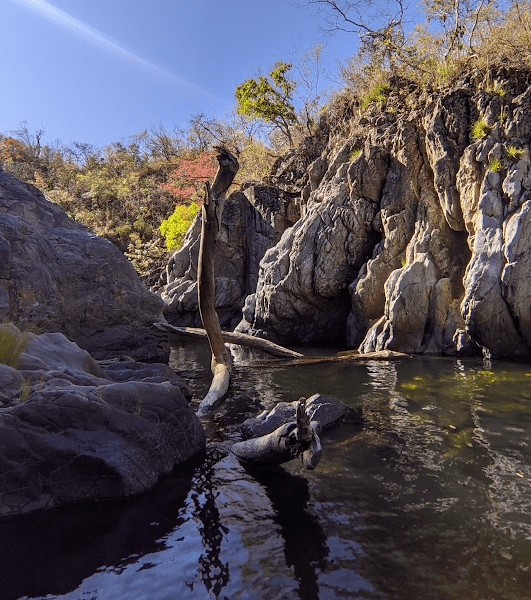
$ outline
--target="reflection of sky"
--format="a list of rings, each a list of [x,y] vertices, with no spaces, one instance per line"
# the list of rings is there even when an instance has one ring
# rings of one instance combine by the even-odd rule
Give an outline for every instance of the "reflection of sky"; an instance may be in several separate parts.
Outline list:
[[[201,592],[192,594],[190,586],[198,587],[197,566],[202,549],[201,537],[194,521],[188,521],[165,538],[166,549],[160,552],[144,555],[136,562],[123,567],[110,567],[85,579],[78,589],[65,595],[53,597],[68,600],[78,600],[82,598],[95,598],[99,600],[115,600],[125,598],[129,600],[156,600],[182,598],[202,598]],[[182,575],[187,572],[189,576]]]
[[[274,472],[252,473],[211,444],[205,461],[193,471],[192,482],[172,511],[171,502],[160,519],[171,523],[157,535],[160,545],[149,538],[137,557],[124,557],[108,568],[87,576],[76,591],[57,597],[72,600],[157,600],[227,598],[321,600],[350,597],[408,600],[415,598],[474,599],[493,597],[523,600],[528,592],[526,581],[531,555],[530,397],[525,386],[511,385],[512,406],[504,410],[499,397],[503,386],[483,385],[464,361],[410,361],[394,363],[376,362],[364,365],[253,369],[238,364],[232,394],[220,410],[220,432],[229,420],[234,426],[263,405],[285,395],[298,395],[304,388],[339,396],[362,408],[363,424],[346,419],[340,427],[323,435],[323,460],[314,472],[303,472],[295,461]],[[176,355],[183,369],[208,358],[208,350],[190,359],[184,350]],[[119,523],[121,534],[133,531],[132,522]]]

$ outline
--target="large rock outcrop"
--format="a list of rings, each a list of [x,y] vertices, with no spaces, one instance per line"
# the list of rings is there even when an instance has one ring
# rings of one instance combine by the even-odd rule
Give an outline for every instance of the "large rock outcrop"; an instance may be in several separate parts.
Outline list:
[[[28,326],[39,332],[61,332],[98,358],[126,353],[135,358],[151,360],[167,360],[169,349],[164,336],[154,330],[150,325],[163,317],[163,302],[144,287],[133,267],[114,245],[68,217],[57,205],[47,201],[41,192],[33,186],[23,183],[7,172],[0,170],[0,321],[10,321],[24,328]]]
[[[205,447],[205,434],[198,419],[188,406],[186,396],[191,397],[187,387],[167,365],[131,362],[112,362],[103,368],[85,351],[59,333],[43,334],[23,333],[11,324],[0,325],[1,357],[5,360],[7,347],[25,348],[17,361],[17,352],[9,357],[16,367],[0,363],[0,516],[7,516],[78,501],[128,496],[139,493],[153,486],[161,475],[169,472]]]
[[[400,81],[394,81],[393,111],[380,106],[346,117],[342,131],[330,137],[324,152],[309,166],[300,197],[307,198],[304,215],[263,258],[256,293],[248,298],[239,330],[287,344],[343,341],[364,352],[387,349],[416,353],[445,353],[474,352],[482,348],[493,355],[515,355],[531,353],[531,299],[527,274],[531,255],[530,223],[531,177],[530,169],[531,91],[525,73],[499,71],[485,75],[478,73],[441,94],[408,88]],[[472,139],[471,127],[480,118],[485,124],[482,139]],[[489,89],[503,89],[506,94],[492,93]]]
[[[220,220],[214,268],[216,276],[216,305],[221,327],[232,327],[239,322],[245,297],[256,289],[260,261],[266,251],[277,243],[283,232],[299,218],[300,210],[292,195],[275,187],[251,185],[242,192],[235,192],[224,203]],[[165,303],[165,316],[170,323],[182,326],[201,326],[197,294],[197,269],[201,226],[200,213],[185,236],[182,246],[171,257],[167,267],[167,279],[165,285],[157,289]]]
[[[531,88],[526,70],[494,69],[488,72],[474,71],[444,90],[434,91],[397,78],[391,81],[387,101],[362,108],[343,99],[325,114],[314,138],[307,138],[301,146],[276,163],[268,180],[267,196],[286,194],[302,216],[293,226],[280,218],[280,228],[257,246],[253,261],[248,261],[249,241],[262,225],[241,216],[232,239],[228,233],[220,235],[218,273],[218,306],[231,317],[223,322],[227,327],[242,307],[242,319],[236,330],[287,345],[310,344],[346,344],[363,352],[391,350],[413,353],[459,354],[485,352],[497,356],[531,354],[531,292],[528,275],[531,264],[531,156]],[[188,259],[186,247],[173,258],[188,266],[168,269],[178,277],[166,287],[164,299],[173,310],[167,294],[173,286],[181,290],[184,272],[188,291],[194,284],[194,260]],[[238,283],[229,303],[225,275],[236,264],[232,257],[238,255]],[[246,191],[246,197],[256,215],[260,203]],[[285,211],[273,207],[266,220]],[[263,253],[257,278],[254,273],[257,258]],[[176,323],[190,324],[174,311]]]

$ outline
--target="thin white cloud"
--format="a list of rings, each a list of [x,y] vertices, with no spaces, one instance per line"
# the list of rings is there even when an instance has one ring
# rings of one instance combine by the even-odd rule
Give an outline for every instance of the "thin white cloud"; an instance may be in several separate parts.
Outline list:
[[[194,84],[179,77],[149,61],[144,59],[102,33],[79,20],[45,0],[11,0],[52,21],[78,37],[83,38],[102,49],[162,76],[191,91],[212,95]]]

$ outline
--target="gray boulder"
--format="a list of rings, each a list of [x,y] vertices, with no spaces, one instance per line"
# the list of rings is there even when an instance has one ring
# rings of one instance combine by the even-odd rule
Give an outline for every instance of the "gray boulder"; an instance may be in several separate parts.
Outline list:
[[[270,434],[284,424],[295,421],[298,401],[288,403],[286,402],[280,402],[270,411],[265,411],[257,417],[250,418],[243,422],[241,428],[243,439],[254,438]],[[323,430],[338,423],[346,414],[348,407],[345,403],[338,399],[320,394],[316,394],[307,399],[306,406],[306,411],[310,421],[317,422]]]
[[[0,325],[3,342],[10,339],[23,340],[25,348],[15,366],[0,364],[0,516],[7,516],[78,501],[129,496],[146,490],[155,484],[160,477],[205,448],[205,434],[199,421],[188,405],[186,396],[191,397],[187,387],[165,364],[141,364],[130,361],[110,363],[102,367],[86,352],[60,334],[41,334],[23,333],[11,324]]]
[[[150,324],[163,318],[163,304],[160,298],[145,288],[131,264],[113,244],[70,218],[55,204],[49,202],[36,187],[23,183],[12,175],[0,169],[0,321],[10,321],[24,328],[28,327],[41,332],[60,332],[98,358],[127,354],[135,358],[151,360],[167,360],[169,352],[166,336],[155,331]]]

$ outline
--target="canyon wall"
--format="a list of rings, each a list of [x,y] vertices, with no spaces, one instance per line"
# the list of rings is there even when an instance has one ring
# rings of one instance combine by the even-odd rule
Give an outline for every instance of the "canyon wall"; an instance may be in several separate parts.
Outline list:
[[[363,108],[344,96],[324,114],[314,136],[276,163],[268,182],[268,194],[290,199],[267,215],[269,223],[289,210],[295,222],[280,217],[274,231],[249,260],[249,241],[254,235],[248,221],[234,238],[217,271],[219,279],[235,264],[230,258],[239,247],[242,261],[238,268],[242,282],[232,301],[231,323],[241,308],[242,318],[236,329],[287,345],[318,344],[347,345],[365,352],[387,349],[413,353],[452,354],[487,352],[494,356],[522,355],[531,352],[531,281],[529,277],[531,256],[531,89],[527,72],[501,70],[486,73],[474,71],[442,92],[419,87],[398,79],[392,80],[387,100]],[[258,209],[250,201],[248,188],[246,199],[231,197],[251,215]],[[168,270],[174,287],[180,279],[171,262]],[[256,255],[263,252],[256,278]],[[229,239],[221,228],[220,239]]]

